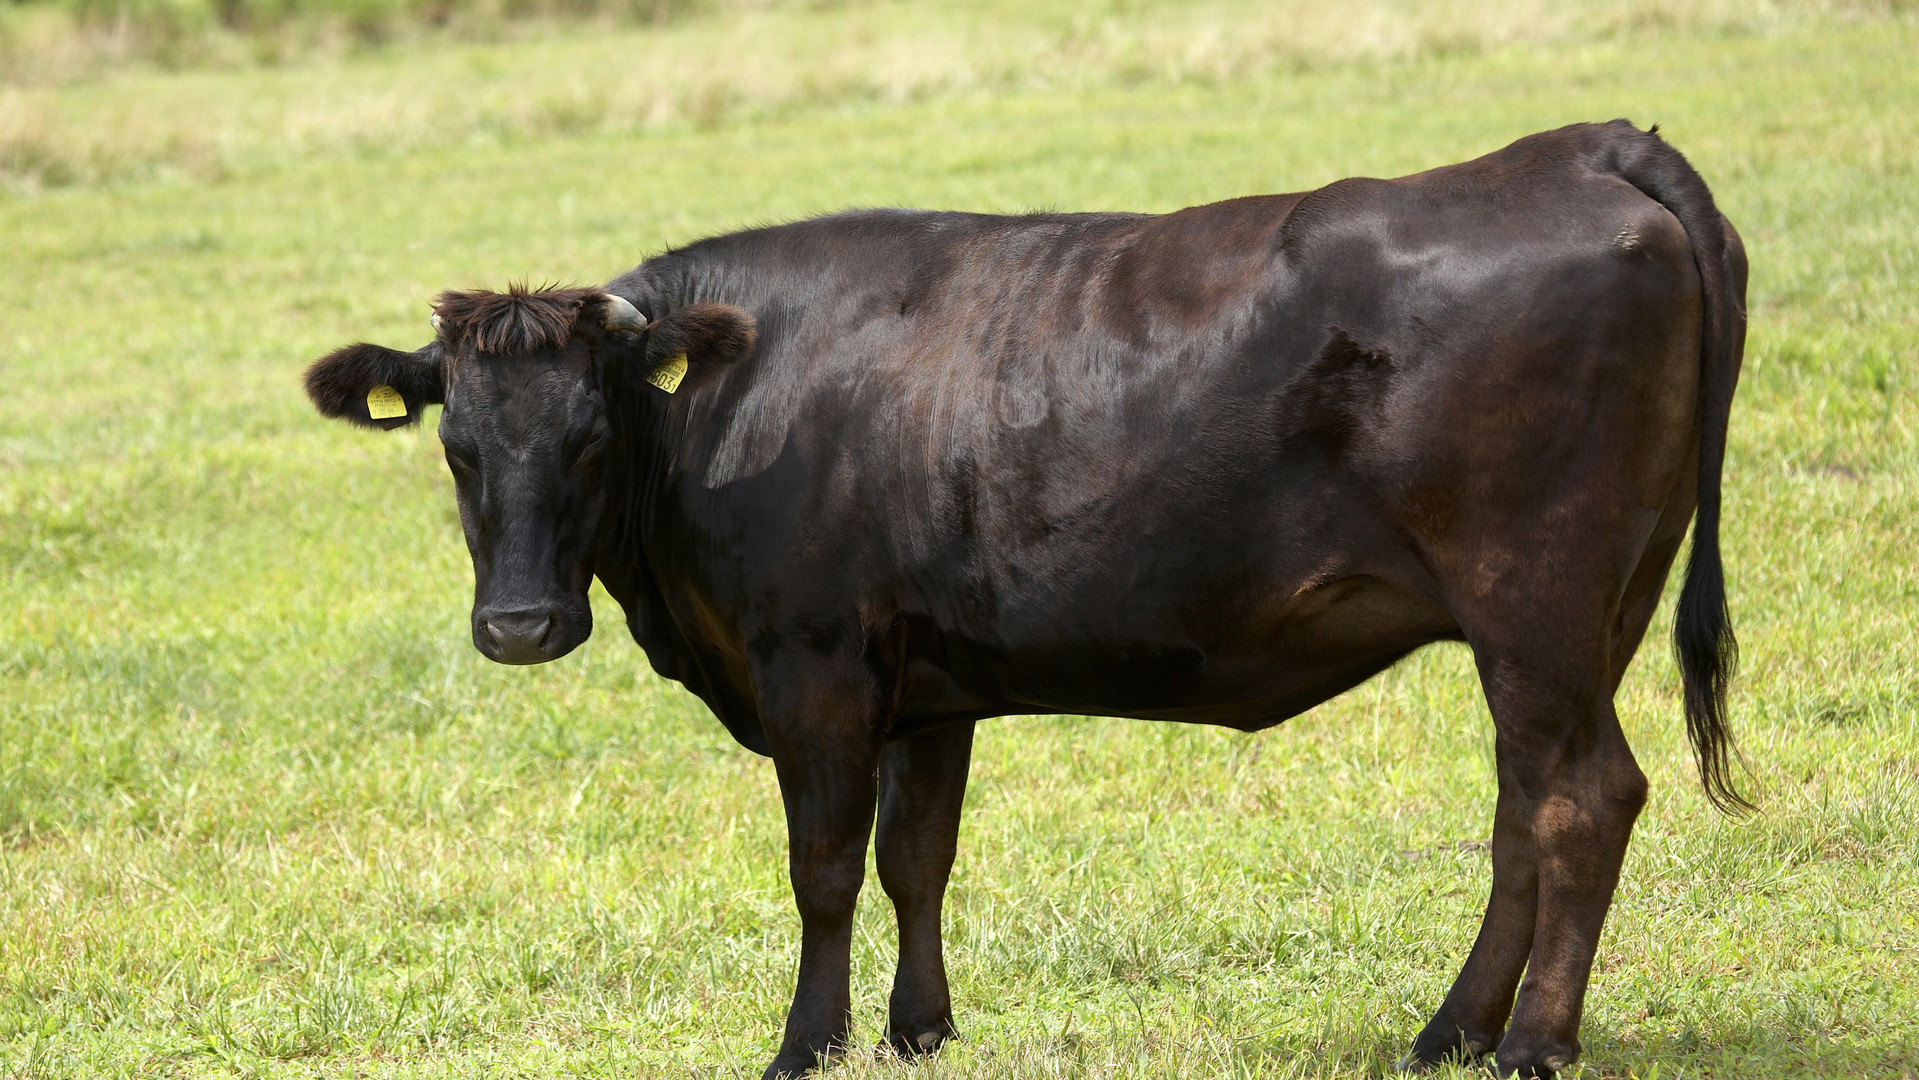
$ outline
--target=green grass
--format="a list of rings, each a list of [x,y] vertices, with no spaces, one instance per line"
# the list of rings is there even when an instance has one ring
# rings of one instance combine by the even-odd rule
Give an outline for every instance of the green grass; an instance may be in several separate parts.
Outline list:
[[[206,161],[165,154],[0,195],[0,755],[0,1076],[754,1076],[773,1051],[797,951],[772,769],[732,743],[695,699],[649,673],[602,593],[598,636],[568,659],[534,670],[491,667],[466,644],[470,573],[431,429],[380,437],[319,420],[297,391],[303,362],[347,340],[418,343],[433,292],[523,277],[602,281],[666,244],[746,224],[864,204],[1151,209],[1444,164],[1573,119],[1661,120],[1746,234],[1754,267],[1751,341],[1729,449],[1726,551],[1746,661],[1733,706],[1763,816],[1735,824],[1707,808],[1692,773],[1664,640],[1650,641],[1620,696],[1621,713],[1654,788],[1602,946],[1585,1023],[1587,1077],[1919,1075],[1919,393],[1919,28],[1909,16],[1824,19],[1761,8],[1748,25],[1662,21],[1650,5],[1644,28],[1501,41],[1478,22],[1473,49],[1353,50],[1321,65],[1252,61],[1191,73],[1095,51],[1059,76],[941,76],[904,93],[782,94],[805,81],[797,50],[713,115],[570,125],[453,120],[420,136],[288,142],[270,114],[213,111],[231,137]],[[1283,728],[1257,737],[1121,721],[1005,719],[983,727],[946,935],[964,1041],[918,1069],[856,1057],[845,1077],[1368,1076],[1390,1064],[1438,1001],[1470,942],[1488,881],[1490,730],[1464,649],[1437,648]],[[324,119],[337,88],[404,96],[420,72],[464,71],[503,102],[527,72],[486,66],[491,47],[450,47],[293,69],[150,73],[47,91],[46,145],[75,140],[118,92],[132,142],[199,104],[316,88],[308,107]],[[855,1005],[861,1038],[877,1038],[892,961],[890,911],[872,886],[855,943]],[[941,26],[938,8],[769,15],[826,36],[835,18]],[[1176,10],[1110,15],[1119,42],[1180,21]],[[540,56],[605,57],[603,42],[555,34]],[[568,75],[617,99],[618,73],[585,63]],[[694,20],[652,47],[715,40],[717,23]]]

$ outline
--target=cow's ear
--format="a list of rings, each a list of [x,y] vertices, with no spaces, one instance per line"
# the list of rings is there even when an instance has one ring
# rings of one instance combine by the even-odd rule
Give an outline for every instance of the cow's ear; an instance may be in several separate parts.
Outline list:
[[[740,358],[750,352],[756,341],[755,321],[749,313],[735,306],[717,303],[699,303],[677,310],[650,324],[646,331],[644,354],[632,373],[662,388],[661,375],[669,375],[676,367],[681,375],[702,365],[720,364]]]
[[[444,403],[440,350],[437,342],[411,354],[367,343],[349,345],[320,358],[305,371],[304,387],[318,410],[328,417],[343,418],[358,425],[391,429],[418,422],[426,405]]]

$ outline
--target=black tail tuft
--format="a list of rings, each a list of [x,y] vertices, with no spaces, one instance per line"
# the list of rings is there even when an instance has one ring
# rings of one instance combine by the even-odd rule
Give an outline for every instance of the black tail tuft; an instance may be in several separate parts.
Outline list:
[[[1682,676],[1688,736],[1693,746],[1707,797],[1721,811],[1741,816],[1756,809],[1734,786],[1731,774],[1732,753],[1726,702],[1728,688],[1738,664],[1738,644],[1731,625],[1717,543],[1717,520],[1710,522],[1713,537],[1702,536],[1708,524],[1702,508],[1675,619],[1674,648]]]

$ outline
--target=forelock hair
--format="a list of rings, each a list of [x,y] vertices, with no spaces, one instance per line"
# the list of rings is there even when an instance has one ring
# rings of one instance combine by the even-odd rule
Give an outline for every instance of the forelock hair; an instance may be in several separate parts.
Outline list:
[[[435,303],[435,312],[442,318],[442,332],[455,351],[494,354],[523,354],[565,348],[585,306],[603,301],[606,294],[598,288],[530,288],[524,283],[510,284],[506,293],[483,290],[441,292]]]

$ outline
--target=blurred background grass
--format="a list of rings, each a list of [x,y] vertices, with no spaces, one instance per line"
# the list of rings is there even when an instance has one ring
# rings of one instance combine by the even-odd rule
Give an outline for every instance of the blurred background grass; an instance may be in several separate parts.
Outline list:
[[[695,699],[651,675],[597,591],[598,635],[567,660],[533,670],[491,667],[465,641],[470,573],[431,428],[381,437],[318,420],[296,385],[305,361],[350,339],[417,345],[434,292],[527,277],[595,282],[698,235],[856,205],[1151,210],[1455,162],[1556,124],[1624,115],[1664,127],[1707,177],[1753,252],[1752,338],[1727,461],[1727,557],[1746,660],[1734,715],[1765,815],[1737,825],[1713,815],[1697,793],[1663,640],[1649,641],[1619,703],[1654,790],[1602,948],[1586,1025],[1589,1077],[1919,1075],[1919,631],[1919,355],[1919,69],[1915,13],[1890,5],[1228,3],[951,7],[901,2],[449,16],[358,38],[324,12],[193,30],[177,54],[135,44],[135,17],[11,4],[0,118],[0,904],[0,1076],[755,1076],[775,1045],[797,943],[771,768],[733,744]],[[846,1076],[1373,1076],[1399,1054],[1458,969],[1483,902],[1492,789],[1488,725],[1465,651],[1446,646],[1264,736],[1104,720],[1011,718],[983,726],[948,931],[963,1043],[914,1070],[861,1057]],[[876,1036],[891,968],[890,914],[876,889],[862,906],[854,982],[860,1037]]]
[[[1327,68],[1410,63],[1508,50],[1777,35],[1816,26],[1879,25],[1919,9],[1911,0],[1570,0],[1560,3],[1471,0],[1279,0],[1109,1],[1091,4],[991,0],[959,5],[910,0],[851,3],[784,3],[743,0],[526,0],[526,6],[422,0],[260,1],[256,14],[220,16],[220,1],[254,13],[253,0],[140,0],[151,7],[96,0],[27,0],[0,5],[0,181],[31,188],[181,171],[204,178],[266,159],[451,143],[476,137],[657,130],[865,102],[902,103],[967,93],[1071,92],[1128,85],[1213,85]],[[355,3],[373,4],[378,34],[356,30]],[[205,2],[201,21],[169,27]]]
[[[809,16],[845,26],[851,40],[917,21],[923,30],[1012,20],[1043,34],[1088,38],[1134,23],[1158,37],[1171,30],[1175,53],[1199,43],[1203,51],[1252,55],[1276,50],[1289,60],[1322,61],[1476,49],[1492,43],[1602,37],[1648,29],[1751,33],[1809,20],[1880,17],[1911,9],[1911,0],[1572,0],[1568,3],[1380,0],[1340,6],[1294,0],[1266,4],[1203,2],[1168,4],[1151,0],[1100,0],[1086,4],[1012,4],[997,0],[962,5],[834,0],[11,0],[0,8],[0,39],[7,51],[7,82],[64,81],[136,60],[170,68],[277,64],[321,54],[369,51],[428,40],[495,40],[570,29],[584,22],[602,29],[730,19],[737,24],[763,18],[803,21]]]

